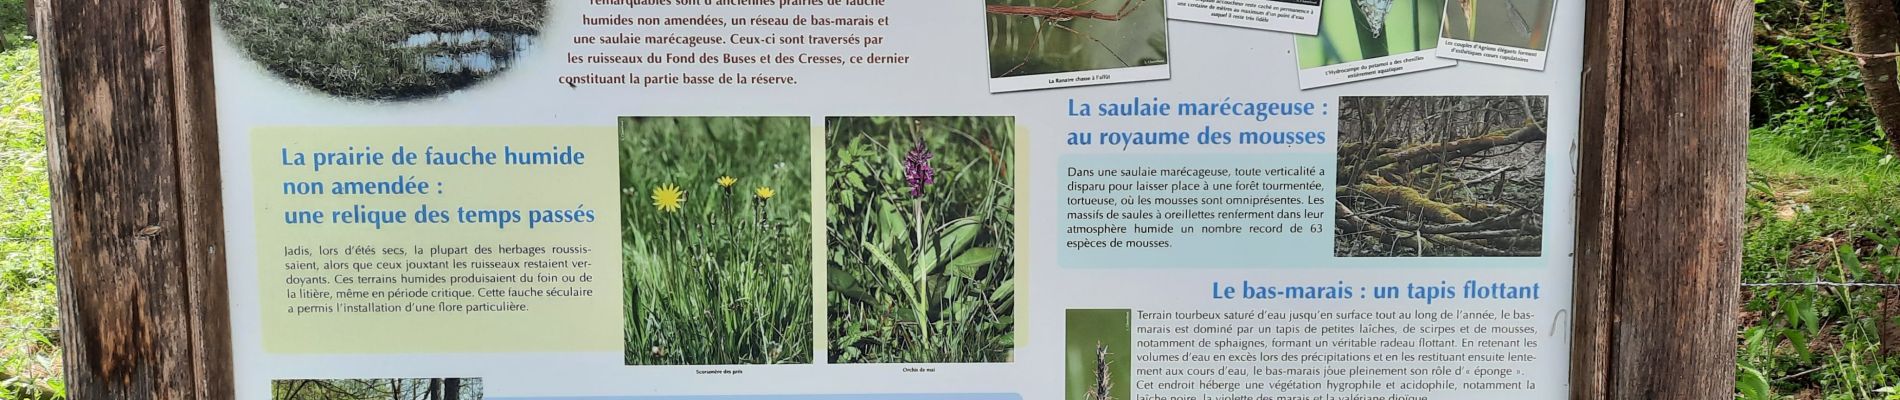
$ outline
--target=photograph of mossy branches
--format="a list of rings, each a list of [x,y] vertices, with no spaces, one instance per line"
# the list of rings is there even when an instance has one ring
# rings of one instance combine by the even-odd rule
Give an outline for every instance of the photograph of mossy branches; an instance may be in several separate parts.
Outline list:
[[[629,365],[717,365],[811,363],[813,355],[813,297],[810,143],[811,127],[809,118],[680,117],[676,118],[623,118],[619,121],[623,227],[625,327],[625,363]]]
[[[353,100],[399,101],[434,97],[467,88],[510,69],[533,46],[550,8],[547,0],[213,0],[213,11],[223,33],[240,52],[271,74],[290,83],[336,97]]]
[[[1005,117],[865,117],[827,120],[827,181],[829,360],[834,363],[924,363],[1011,362],[1015,328],[1015,201],[1014,119]]]
[[[477,378],[409,378],[405,379],[297,379],[272,381],[272,400],[476,400],[484,398],[482,380]]]
[[[1341,257],[1534,257],[1542,255],[1546,159],[1547,98],[1538,96],[1499,96],[1487,97],[1341,97],[1334,255]]]
[[[1319,35],[1295,37],[1301,70],[1433,49],[1437,47],[1446,0],[1323,0]]]
[[[1163,0],[987,0],[986,9],[992,78],[1158,65],[1168,63],[1167,19]]]

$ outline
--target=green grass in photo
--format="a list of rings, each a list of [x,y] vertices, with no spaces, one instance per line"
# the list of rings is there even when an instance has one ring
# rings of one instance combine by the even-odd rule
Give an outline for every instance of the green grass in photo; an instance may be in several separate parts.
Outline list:
[[[1015,259],[1014,120],[1006,117],[947,117],[925,118],[871,117],[867,118],[834,118],[827,121],[827,182],[829,359],[836,363],[908,363],[1011,362],[1015,341]]]
[[[629,365],[711,365],[811,363],[813,341],[812,240],[809,118],[623,118],[620,122],[620,144],[626,317],[624,362]]]
[[[1131,311],[1124,309],[1072,309],[1066,311],[1065,369],[1066,373],[1066,400],[1130,400],[1132,332]]]

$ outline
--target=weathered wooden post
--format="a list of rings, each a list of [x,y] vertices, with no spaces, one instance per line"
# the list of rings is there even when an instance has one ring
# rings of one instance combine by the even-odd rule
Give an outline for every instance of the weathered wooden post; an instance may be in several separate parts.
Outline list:
[[[1631,1],[1607,0],[1588,2],[1586,61],[1581,159],[1576,311],[1572,361],[1573,399],[1723,399],[1732,397],[1735,367],[1734,312],[1739,296],[1739,271],[1743,205],[1753,3],[1742,0]]]
[[[73,399],[232,399],[228,301],[226,295],[218,157],[211,97],[208,3],[201,0],[118,0],[101,2],[49,1],[37,10],[41,32],[49,158],[57,247],[58,280],[68,388]]]

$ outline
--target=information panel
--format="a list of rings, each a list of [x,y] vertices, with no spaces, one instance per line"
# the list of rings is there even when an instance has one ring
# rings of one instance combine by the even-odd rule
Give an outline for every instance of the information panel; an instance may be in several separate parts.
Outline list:
[[[1557,399],[1566,397],[1584,4],[1568,0],[212,0],[237,393],[243,399],[1157,400]]]

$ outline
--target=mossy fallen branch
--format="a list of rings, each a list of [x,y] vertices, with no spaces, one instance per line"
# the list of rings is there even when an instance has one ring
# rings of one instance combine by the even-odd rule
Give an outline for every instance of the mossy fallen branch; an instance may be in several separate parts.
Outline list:
[[[1385,204],[1402,206],[1405,210],[1414,212],[1433,222],[1446,223],[1457,223],[1470,222],[1467,218],[1454,211],[1451,205],[1439,202],[1432,199],[1412,188],[1403,186],[1386,186],[1361,184],[1353,188],[1358,191]]]

